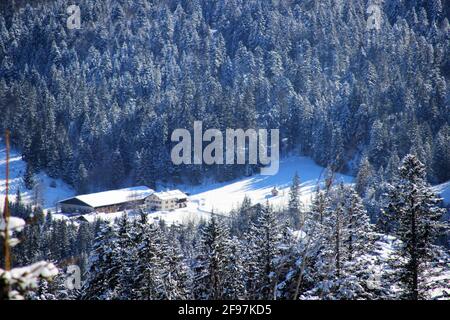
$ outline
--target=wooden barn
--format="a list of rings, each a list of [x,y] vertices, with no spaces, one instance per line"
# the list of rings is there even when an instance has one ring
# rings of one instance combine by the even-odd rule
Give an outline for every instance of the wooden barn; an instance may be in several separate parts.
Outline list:
[[[138,207],[145,205],[146,198],[153,194],[153,190],[145,186],[139,186],[95,193],[80,195],[60,201],[59,206],[62,213],[74,214],[77,213],[87,213],[95,211],[100,212],[115,212]]]

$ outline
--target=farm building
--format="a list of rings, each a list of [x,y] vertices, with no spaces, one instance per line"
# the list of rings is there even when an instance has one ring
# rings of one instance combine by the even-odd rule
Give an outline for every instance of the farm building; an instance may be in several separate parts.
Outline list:
[[[147,207],[153,210],[159,211],[166,210],[173,210],[178,208],[182,208],[187,206],[187,195],[179,190],[172,190],[170,191],[160,192],[156,192],[150,195],[146,200]]]
[[[153,194],[153,190],[145,186],[136,186],[138,187],[133,187],[96,193],[80,195],[60,201],[59,205],[62,213],[87,213],[95,211],[100,212],[115,212],[127,209],[135,208],[146,204],[146,198]]]

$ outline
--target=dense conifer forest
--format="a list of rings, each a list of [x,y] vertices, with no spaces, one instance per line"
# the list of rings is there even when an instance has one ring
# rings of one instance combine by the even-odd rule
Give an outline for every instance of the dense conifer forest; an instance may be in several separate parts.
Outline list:
[[[354,174],[365,157],[378,175],[386,177],[388,168],[408,153],[415,153],[428,169],[428,181],[435,183],[450,180],[449,85],[450,58],[449,47],[449,9],[442,0],[412,1],[387,0],[381,3],[381,30],[367,29],[367,7],[377,1],[288,0],[270,1],[229,0],[100,1],[80,0],[82,29],[66,29],[66,0],[49,1],[5,1],[0,4],[0,95],[1,128],[11,128],[14,144],[22,149],[31,171],[46,169],[53,177],[61,177],[81,191],[119,186],[130,181],[153,186],[159,180],[200,182],[207,175],[225,181],[249,171],[245,166],[174,166],[170,160],[170,133],[177,128],[192,129],[193,120],[202,120],[205,128],[280,128],[284,154],[292,151],[311,156],[318,164]]]
[[[300,202],[301,171],[292,178],[287,207],[275,208],[268,203],[254,203],[247,197],[236,209],[226,213],[212,212],[210,218],[197,224],[149,223],[146,211],[131,208],[115,221],[54,218],[54,213],[23,201],[20,189],[8,207],[16,225],[7,236],[0,218],[0,299],[156,300],[161,299],[233,300],[386,299],[450,299],[449,211],[431,186],[450,180],[450,7],[445,0],[226,0],[77,0],[81,15],[81,29],[67,29],[67,0],[10,1],[0,1],[0,130],[10,129],[12,143],[27,164],[23,179],[27,189],[35,188],[34,174],[43,170],[52,178],[61,178],[81,193],[141,184],[154,188],[160,183],[200,184],[207,179],[222,182],[258,172],[258,165],[173,165],[170,156],[172,131],[181,127],[192,131],[194,121],[203,121],[204,129],[249,128],[280,129],[282,158],[291,155],[309,156],[324,169],[325,183],[316,185],[310,207]],[[381,15],[380,29],[367,28],[369,6],[379,6]],[[67,286],[70,265],[80,267],[81,287]],[[355,176],[355,184],[338,183],[334,178],[336,171]],[[10,256],[15,272],[1,269]],[[11,255],[4,254],[5,237],[11,242]]]

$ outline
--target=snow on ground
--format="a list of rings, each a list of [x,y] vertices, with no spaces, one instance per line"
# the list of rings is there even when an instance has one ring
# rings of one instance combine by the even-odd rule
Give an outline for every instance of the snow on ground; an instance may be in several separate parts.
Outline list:
[[[279,172],[273,176],[256,175],[238,179],[230,182],[205,184],[198,186],[173,186],[191,194],[187,207],[171,211],[165,211],[153,212],[148,215],[149,222],[155,222],[162,220],[169,224],[177,224],[196,223],[210,218],[212,209],[218,215],[225,215],[241,204],[245,196],[249,197],[253,204],[268,202],[277,208],[287,206],[290,186],[295,172],[299,174],[301,185],[301,201],[305,206],[310,203],[318,184],[323,185],[325,170],[308,157],[291,156],[281,161]],[[42,185],[44,208],[52,209],[58,201],[75,195],[75,191],[61,180],[49,178],[43,171],[35,175]],[[14,200],[16,190],[20,188],[24,202],[33,202],[33,191],[26,190],[23,180],[26,164],[21,158],[20,153],[13,149],[10,156],[10,200]],[[0,204],[3,208],[5,192],[5,175],[6,161],[5,146],[0,139]],[[384,236],[376,244],[376,250],[383,261],[389,256],[393,249],[394,237]],[[93,213],[82,216],[89,221],[99,219],[112,221],[121,216],[124,212],[114,213]],[[435,192],[439,193],[447,205],[450,204],[450,181],[434,187]],[[335,177],[335,183],[352,183],[354,178],[338,173]],[[379,281],[378,277],[387,266],[381,263],[374,269],[374,280]],[[441,297],[444,289],[440,288],[433,292],[433,297]],[[129,211],[127,213],[131,219],[137,218],[139,214]],[[54,214],[54,218],[65,219],[70,218],[62,214]],[[278,196],[272,196],[271,191],[275,186],[279,192]],[[442,275],[443,279],[450,279],[450,271]],[[299,238],[304,238],[304,234],[298,231],[295,235]],[[51,187],[52,181],[57,187]]]
[[[444,204],[449,205],[450,205],[450,181],[447,181],[447,182],[437,185],[433,187],[433,190],[440,195],[443,199]]]
[[[163,219],[169,222],[177,222],[196,221],[209,218],[211,210],[219,214],[228,214],[233,208],[237,208],[246,196],[250,198],[253,204],[269,201],[276,208],[287,206],[289,190],[295,171],[299,174],[301,182],[301,201],[305,204],[309,203],[318,183],[324,181],[324,169],[316,164],[310,158],[304,157],[292,156],[280,161],[280,171],[275,176],[264,176],[259,174],[249,177],[242,178],[229,182],[205,184],[198,186],[175,186],[190,194],[188,207],[168,212],[156,212],[151,214],[153,217]],[[74,196],[76,192],[61,180],[48,177],[44,172],[39,172],[36,176],[36,180],[40,182],[44,209],[53,209],[58,201]],[[20,189],[23,201],[29,203],[33,203],[35,196],[33,191],[25,188],[23,178],[26,168],[26,164],[17,150],[12,149],[10,155],[10,200],[14,200],[16,191]],[[0,141],[0,206],[4,204],[5,189],[6,147],[1,139]],[[354,179],[348,176],[337,174],[334,182],[340,182],[349,183]],[[275,186],[279,192],[278,196],[272,196],[271,191]],[[100,214],[94,215],[105,216]]]
[[[253,204],[260,203],[264,203],[267,201],[275,207],[284,207],[288,205],[289,191],[293,177],[296,171],[300,177],[301,185],[300,197],[302,203],[306,205],[310,202],[319,182],[323,185],[324,177],[324,168],[316,164],[312,159],[305,157],[292,156],[280,161],[280,171],[275,176],[264,176],[260,174],[236,180],[231,182],[211,184],[211,185],[192,187],[182,191],[191,193],[190,200],[196,203],[201,210],[227,213],[234,208],[238,207],[246,195],[251,199]],[[336,174],[335,183],[341,182],[350,183],[354,180],[352,177],[340,174]],[[278,196],[272,196],[271,191],[275,186],[279,191]]]
[[[253,204],[269,201],[276,209],[288,205],[289,189],[296,171],[301,179],[301,200],[305,205],[309,204],[318,184],[323,184],[324,178],[324,169],[316,164],[310,158],[293,156],[280,161],[280,171],[275,176],[264,176],[259,174],[249,177],[241,178],[230,182],[206,184],[198,186],[173,186],[190,194],[187,207],[170,211],[153,212],[149,214],[150,221],[161,219],[170,224],[174,223],[181,224],[209,219],[212,211],[217,215],[226,215],[233,209],[239,207],[245,196],[249,197]],[[98,218],[112,220],[120,216],[122,212],[112,214],[92,213],[84,216],[87,220],[92,221]],[[334,182],[352,183],[353,177],[337,174]],[[274,186],[279,190],[278,196],[272,196],[271,192]]]
[[[238,208],[245,196],[249,197],[253,204],[269,202],[276,208],[286,207],[288,203],[290,185],[296,171],[299,175],[301,183],[300,198],[303,205],[307,206],[311,201],[318,184],[323,185],[325,170],[308,157],[291,156],[281,160],[279,172],[273,176],[264,176],[259,174],[234,180],[230,182],[218,183],[207,183],[197,186],[188,186],[180,185],[174,187],[190,194],[188,207],[171,211],[150,213],[150,217],[156,219],[162,219],[169,223],[177,223],[196,222],[209,219],[211,210],[220,215],[226,215],[233,209]],[[44,209],[53,209],[58,201],[74,196],[76,192],[62,180],[49,178],[44,172],[39,172],[36,176],[36,180],[40,182]],[[26,189],[23,180],[26,164],[17,150],[12,149],[10,156],[10,200],[14,200],[16,191],[20,189],[24,202],[33,203],[35,196],[33,191]],[[6,150],[3,142],[0,138],[0,204],[3,208],[5,192],[5,186]],[[444,198],[446,204],[450,204],[450,181],[437,186],[433,189]],[[340,174],[336,174],[334,183],[353,183],[353,177]],[[113,214],[91,214],[89,219],[100,217],[106,219],[113,219],[122,213]],[[275,186],[279,192],[277,196],[272,196],[271,191]]]
[[[75,191],[60,179],[53,179],[49,177],[43,172],[36,173],[36,181],[40,181],[43,206],[46,209],[54,208],[56,203],[61,200],[75,195]],[[9,173],[10,177],[9,194],[9,200],[14,201],[17,190],[20,189],[23,201],[27,203],[33,203],[34,201],[33,190],[27,190],[22,179],[26,169],[26,163],[22,160],[21,155],[17,150],[12,149],[10,152],[10,168]],[[6,182],[5,178],[6,172],[6,147],[2,139],[0,141],[0,202],[1,208],[3,208],[6,191]],[[51,186],[53,181],[54,187]]]
[[[179,209],[171,211],[164,211],[150,212],[148,215],[148,222],[151,223],[156,222],[162,220],[169,225],[176,224],[175,225],[192,223],[196,224],[202,221],[205,221],[209,219],[211,215],[209,212],[204,212],[198,209],[195,203],[189,203],[186,208]],[[97,218],[106,221],[113,221],[121,217],[125,213],[122,211],[118,212],[112,213],[90,213],[81,216],[89,222],[94,222]],[[139,212],[129,210],[126,213],[130,219],[135,219],[139,217]],[[55,218],[63,218],[63,214],[57,214]],[[71,219],[76,219],[80,218],[80,216],[76,216]]]

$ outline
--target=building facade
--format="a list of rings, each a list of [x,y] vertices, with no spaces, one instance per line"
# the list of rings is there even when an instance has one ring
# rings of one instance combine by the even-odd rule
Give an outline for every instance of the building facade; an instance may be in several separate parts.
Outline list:
[[[147,197],[146,202],[146,206],[152,210],[157,211],[169,211],[174,210],[180,208],[186,207],[188,199],[187,195],[179,190],[170,190],[172,191],[160,192],[156,192]]]

